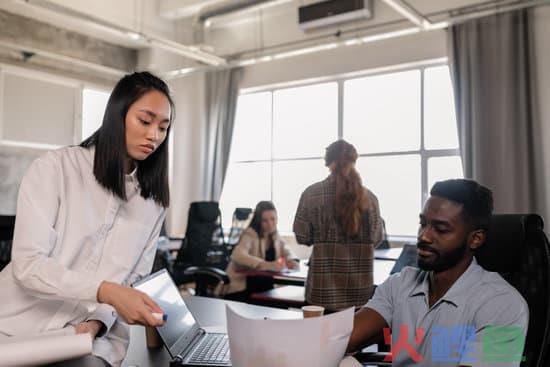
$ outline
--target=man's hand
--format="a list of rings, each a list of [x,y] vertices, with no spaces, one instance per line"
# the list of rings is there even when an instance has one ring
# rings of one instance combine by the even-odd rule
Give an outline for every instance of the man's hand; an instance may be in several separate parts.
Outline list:
[[[97,298],[100,303],[106,303],[112,305],[125,322],[129,324],[137,324],[154,327],[163,325],[164,321],[156,319],[152,314],[154,312],[164,314],[163,310],[146,294],[138,290],[111,282],[103,281],[98,289]]]
[[[77,325],[76,324],[75,330],[76,334],[79,334],[90,333],[93,339],[95,338],[101,329],[104,325],[100,321],[94,320],[88,320],[90,321],[83,322]]]

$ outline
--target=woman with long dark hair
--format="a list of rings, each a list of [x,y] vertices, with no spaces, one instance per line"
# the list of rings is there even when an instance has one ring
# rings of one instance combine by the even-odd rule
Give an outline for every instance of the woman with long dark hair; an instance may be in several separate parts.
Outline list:
[[[0,311],[0,336],[20,336],[67,328],[79,333],[91,333],[93,340],[93,356],[70,362],[74,365],[119,365],[125,355],[129,334],[127,323],[157,326],[163,324],[151,314],[162,311],[156,303],[145,294],[128,286],[151,271],[156,250],[157,239],[169,204],[167,139],[174,116],[174,108],[167,84],[147,71],[124,76],[116,85],[108,101],[101,127],[79,146],[71,146],[52,151],[34,161],[22,181],[19,193],[11,263],[0,273],[0,287],[5,298]]]
[[[227,298],[242,300],[247,300],[250,293],[259,292],[273,288],[273,282],[268,278],[251,278],[239,273],[239,270],[253,269],[257,270],[280,271],[286,267],[293,269],[299,266],[298,261],[282,240],[277,231],[277,213],[272,201],[260,201],[255,208],[253,217],[247,229],[243,231],[238,244],[233,250],[230,263],[227,268],[227,273],[230,278],[230,282],[224,292]]]
[[[377,198],[371,191],[364,187],[355,166],[358,155],[354,146],[343,140],[339,140],[326,147],[325,164],[330,170],[331,174],[324,180],[308,187],[301,195],[293,227],[298,243],[313,246],[306,286],[306,302],[323,306],[329,310],[338,310],[353,306],[362,306],[371,297],[374,290],[373,283],[373,249],[382,239],[383,233]]]

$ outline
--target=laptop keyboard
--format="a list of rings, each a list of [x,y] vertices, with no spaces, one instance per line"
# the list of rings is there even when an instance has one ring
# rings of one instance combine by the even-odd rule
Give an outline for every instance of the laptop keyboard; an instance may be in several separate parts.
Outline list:
[[[230,360],[230,356],[228,339],[226,334],[206,334],[206,335],[192,355],[189,361],[191,363],[228,365]]]

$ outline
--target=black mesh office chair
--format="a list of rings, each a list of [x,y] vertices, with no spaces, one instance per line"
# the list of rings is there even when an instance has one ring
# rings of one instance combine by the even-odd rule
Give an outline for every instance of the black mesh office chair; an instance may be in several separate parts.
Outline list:
[[[243,208],[238,207],[234,211],[232,219],[231,227],[228,234],[226,244],[233,247],[237,245],[239,241],[241,233],[242,233],[249,221],[251,215],[253,211],[252,208]]]
[[[541,217],[535,214],[501,214],[493,215],[486,243],[481,247],[476,255],[477,262],[488,271],[494,271],[499,273],[522,294],[528,304],[530,314],[528,330],[524,352],[526,359],[521,363],[521,367],[545,367],[550,365],[549,340],[550,322],[550,248],[548,240],[543,230],[543,221]],[[380,362],[385,358],[385,353],[360,353],[355,357],[365,365],[389,365]]]
[[[15,224],[15,216],[0,216],[0,270],[4,268],[11,260],[11,252],[13,235]]]
[[[522,215],[518,214],[504,214],[493,216],[486,244],[481,247],[476,255],[477,262],[486,270],[498,272],[512,285],[519,291],[528,303],[529,311],[529,325],[524,353],[526,360],[520,366],[525,367],[548,366],[550,362],[548,355],[550,324],[550,251],[548,240],[543,230],[543,221],[541,217],[535,214]]]
[[[221,284],[229,284],[229,279],[224,271],[227,266],[230,254],[225,243],[221,223],[221,214],[218,203],[213,201],[192,202],[189,211],[186,234],[172,268],[172,276],[176,284],[191,282],[196,283],[195,294],[202,296],[211,296],[215,294],[215,289]]]

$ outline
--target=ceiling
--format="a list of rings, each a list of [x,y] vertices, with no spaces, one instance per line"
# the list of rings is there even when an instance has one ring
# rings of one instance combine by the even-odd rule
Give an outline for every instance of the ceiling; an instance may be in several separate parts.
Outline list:
[[[164,52],[177,56],[177,62],[181,67],[214,66],[233,65],[248,53],[260,54],[276,47],[288,51],[334,41],[334,35],[345,41],[348,34],[355,37],[417,27],[426,30],[422,23],[443,25],[459,13],[476,14],[475,7],[480,6],[490,10],[530,3],[545,3],[550,1],[534,0],[374,0],[374,15],[372,19],[355,22],[317,31],[305,32],[297,27],[297,7],[320,1],[316,0],[120,0],[114,1],[104,0],[1,0],[0,5],[0,62],[7,62],[6,57],[2,58],[2,48],[15,52],[31,51],[41,57],[54,57],[57,52],[59,62],[85,61],[89,59],[83,51],[89,48],[91,52],[103,52],[105,61],[92,59],[91,63],[99,64],[95,71],[106,72],[104,66],[111,68],[113,79],[119,73],[127,72],[129,65],[139,65],[139,58],[143,51]],[[30,24],[16,33],[2,29],[2,22],[12,28],[22,23],[21,17],[35,21],[35,25]],[[255,39],[262,37],[260,41],[246,42],[247,33],[255,33]],[[71,41],[76,35],[87,37],[78,45]],[[51,33],[51,41],[41,35]],[[127,50],[141,51],[132,56]],[[40,26],[43,32],[34,32]],[[389,28],[385,24],[396,25]]]

